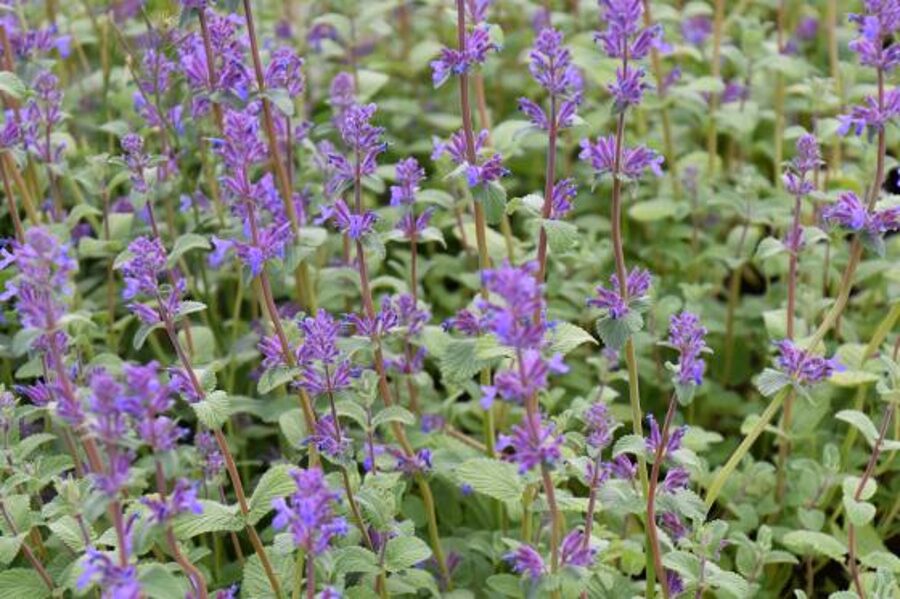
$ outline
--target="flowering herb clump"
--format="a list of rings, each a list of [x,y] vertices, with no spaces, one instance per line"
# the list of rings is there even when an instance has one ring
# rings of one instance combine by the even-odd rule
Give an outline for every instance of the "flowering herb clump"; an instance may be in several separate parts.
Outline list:
[[[175,1],[56,2],[3,2],[0,32],[0,597],[205,598],[509,597],[892,597],[900,594],[893,555],[900,524],[894,460],[900,364],[900,172],[894,160],[900,111],[900,0],[730,2],[726,0],[487,0],[331,2]]]

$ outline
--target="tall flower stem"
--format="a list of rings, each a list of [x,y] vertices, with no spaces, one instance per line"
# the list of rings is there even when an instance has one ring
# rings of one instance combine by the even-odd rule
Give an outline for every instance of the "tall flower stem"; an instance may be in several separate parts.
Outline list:
[[[548,143],[546,162],[544,197],[541,214],[543,220],[549,219],[552,212],[553,189],[555,184],[556,160],[558,135],[557,126],[557,104],[555,95],[550,96]],[[543,283],[546,276],[547,248],[548,242],[547,233],[542,221],[540,230],[537,253],[538,269],[536,276],[539,283]]]
[[[620,174],[623,160],[625,124],[625,110],[618,114],[615,138],[615,154],[612,172],[611,221],[611,230],[616,276],[619,282],[620,295],[626,306],[628,302],[627,274],[622,233],[622,194]],[[643,416],[640,402],[639,379],[636,354],[632,337],[629,337],[624,345],[629,391],[629,400],[632,416],[632,427],[634,435],[643,436],[642,422]],[[638,470],[642,491],[646,498],[649,488],[646,461],[643,456],[638,456]],[[646,595],[651,598],[655,595],[655,585],[651,557],[647,555]],[[623,59],[623,65],[627,65],[627,54]]]
[[[654,47],[650,52],[651,66],[656,83],[656,88],[662,105],[659,110],[661,125],[662,125],[663,151],[666,163],[670,174],[673,193],[676,199],[680,197],[680,186],[678,174],[677,160],[674,147],[671,123],[668,107],[665,102],[666,89],[662,63],[658,49]],[[643,0],[643,19],[645,27],[650,27],[653,23],[650,0]]]
[[[250,509],[241,478],[227,440],[218,426],[212,430],[220,452],[222,453],[228,475],[243,517],[249,519]],[[168,311],[160,310],[165,330],[195,394],[201,398],[205,396],[205,392],[179,339],[172,316]],[[252,545],[259,559],[267,578],[274,593],[279,599],[282,595],[279,581],[263,544],[254,526],[247,520],[245,527]]]
[[[783,185],[780,173],[784,153],[783,144],[785,121],[785,84],[783,72],[777,71],[775,75],[774,106],[775,118],[773,144],[774,151],[773,182],[777,189],[781,189]],[[777,34],[777,51],[780,56],[784,53],[784,11],[784,0],[779,0],[777,8],[776,28]]]
[[[425,505],[431,547],[443,579],[449,586],[450,580],[449,571],[441,544],[437,524],[436,510],[432,491],[428,482],[422,475],[416,475],[416,482]],[[376,316],[364,250],[361,240],[356,239],[357,261],[361,284],[363,305],[366,316],[373,322]],[[374,360],[378,381],[379,392],[386,407],[394,405],[393,397],[387,377],[385,362],[380,340],[376,338],[374,342]],[[414,457],[415,453],[408,439],[401,423],[394,421],[391,425],[392,431],[405,455]],[[362,181],[357,177],[354,183],[358,191]]]
[[[800,222],[802,196],[796,194],[791,230],[789,240],[790,247],[786,315],[786,338],[793,341],[795,330],[795,319],[799,253],[801,247],[800,238],[801,233]],[[785,436],[780,439],[776,481],[776,497],[782,499],[786,488],[786,468],[790,450],[790,430],[792,425],[793,409],[793,395],[789,395],[785,400],[780,427]]]
[[[484,79],[482,72],[477,72],[473,74],[473,78],[477,109],[480,126],[488,132],[487,144],[492,144],[490,134],[491,128],[491,124],[487,109]],[[507,257],[511,263],[514,259],[514,248],[512,228],[509,216],[505,211],[501,217],[500,225],[507,252]]]
[[[721,77],[721,49],[725,16],[725,0],[715,0],[715,5],[713,27],[713,43],[711,71],[712,78],[718,81]],[[709,103],[709,121],[707,137],[708,171],[710,177],[714,176],[716,171],[718,148],[718,133],[715,115],[719,102],[718,94],[712,94]]]
[[[3,186],[6,197],[8,211],[10,215],[18,243],[24,243],[24,229],[19,215],[18,208],[15,201],[5,167],[5,161],[0,166],[0,174],[2,174]]]
[[[744,457],[749,451],[753,444],[771,422],[780,408],[786,397],[793,392],[790,388],[785,388],[776,393],[764,411],[759,417],[753,427],[747,434],[722,468],[717,474],[708,488],[704,499],[707,510],[714,504],[725,484]]]
[[[261,303],[265,308],[280,345],[284,362],[290,367],[296,367],[296,358],[290,348],[275,302],[271,284],[267,271],[263,267],[256,278],[259,284],[258,288],[261,295]],[[301,388],[298,393],[306,427],[308,431],[314,431],[316,423],[316,418],[311,399],[305,390]],[[248,218],[251,234],[251,240],[254,245],[259,246],[260,241],[254,206],[248,204]],[[318,463],[318,457],[314,447],[310,446],[309,453],[310,466]]]
[[[647,526],[656,578],[660,581],[663,597],[669,599],[670,592],[662,561],[662,557],[656,523],[656,508],[655,501],[659,475],[665,449],[669,439],[671,425],[676,409],[677,403],[674,393],[669,400],[666,416],[662,427],[660,440],[655,452],[654,459],[650,476],[647,497]]]
[[[838,45],[837,22],[837,0],[827,0],[826,17],[826,24],[828,35],[828,48],[830,75],[835,87],[835,94],[839,99],[842,107],[844,103],[844,93],[841,75]],[[836,172],[841,171],[842,153],[842,144],[839,136],[834,142],[830,163],[832,169]]]
[[[838,294],[819,326],[808,342],[807,347],[815,348],[821,343],[825,336],[835,325],[845,309],[851,293],[856,270],[862,258],[863,247],[858,235],[851,242],[848,261],[841,278]],[[748,434],[710,485],[705,500],[707,507],[712,505],[730,475],[758,437],[774,416],[781,404],[792,391],[785,389],[775,395],[755,426]],[[881,127],[878,132],[875,176],[871,186],[868,190],[867,207],[870,212],[876,204],[884,179],[886,140],[885,128]],[[884,110],[885,86],[883,69],[877,68],[878,101],[879,112]]]
[[[315,561],[313,555],[309,554],[306,558],[306,593],[307,599],[314,599],[315,595]]]
[[[191,582],[198,599],[206,599],[208,595],[206,579],[197,567],[182,553],[180,549],[170,521],[164,523],[165,537],[171,553],[176,562]],[[161,500],[165,501],[167,494],[165,478],[162,463],[157,456],[155,460],[155,474],[157,490]]]
[[[19,190],[26,215],[34,224],[42,223],[40,215],[35,207],[29,188],[23,179],[12,159],[5,151],[0,158],[0,168],[4,174],[4,178],[11,177],[16,186]]]
[[[879,432],[863,475],[860,479],[854,492],[853,499],[858,502],[862,499],[862,495],[868,482],[873,476],[890,423],[893,421],[896,408],[896,402],[891,402],[886,406]],[[847,524],[848,546],[848,563],[854,588],[861,599],[865,599],[866,595],[860,577],[859,566],[857,558],[857,543],[856,526],[848,520]],[[894,346],[892,358],[895,362],[900,352],[900,342]],[[897,310],[893,310],[887,318],[894,320]],[[872,349],[874,344],[870,343],[865,356],[871,355],[868,349]]]
[[[266,89],[264,72],[260,56],[250,0],[244,0],[243,4],[255,75],[263,112],[263,122],[266,133],[273,171],[291,228],[294,239],[299,239],[300,232],[298,216],[294,205],[292,189],[286,164],[281,155],[278,145],[278,139],[273,116],[271,103],[265,94]],[[305,261],[300,263],[295,274],[295,286],[298,298],[308,310],[315,311],[316,302],[310,280],[308,265]]]
[[[475,142],[469,96],[469,80],[468,75],[465,71],[459,74],[459,92],[461,113],[466,150],[466,160],[471,164],[476,164],[477,158],[475,150]],[[479,265],[479,270],[483,272],[490,268],[490,260],[488,252],[485,214],[482,205],[476,201],[474,205],[475,226]],[[457,26],[458,48],[461,53],[465,53],[466,47],[466,27],[465,0],[457,0]],[[493,408],[485,411],[485,443],[488,455],[493,455],[495,442],[494,438],[495,430]],[[491,379],[490,369],[486,368],[481,371],[481,385],[490,385]],[[487,299],[488,293],[486,286],[482,283],[481,290],[482,298]]]

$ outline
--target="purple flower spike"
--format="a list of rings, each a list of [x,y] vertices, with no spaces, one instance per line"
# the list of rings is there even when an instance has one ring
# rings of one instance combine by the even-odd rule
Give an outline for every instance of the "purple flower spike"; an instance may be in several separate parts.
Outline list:
[[[854,192],[844,192],[839,195],[837,201],[823,210],[823,218],[827,223],[840,226],[851,231],[863,231],[873,238],[879,238],[889,232],[900,230],[900,205],[880,210],[869,211],[860,198]]]
[[[609,317],[615,319],[621,319],[629,313],[629,304],[635,301],[639,301],[646,297],[650,287],[652,279],[649,271],[635,267],[627,275],[626,279],[627,303],[622,297],[617,275],[613,274],[610,278],[611,286],[608,288],[599,284],[595,289],[598,297],[587,300],[588,305],[607,310]]]
[[[683,39],[688,43],[697,46],[702,46],[712,33],[712,21],[707,15],[696,15],[686,19],[682,22],[681,31]]]
[[[609,414],[609,410],[606,404],[597,402],[591,405],[585,413],[583,419],[585,423],[586,433],[586,441],[588,445],[596,449],[602,449],[608,446],[612,440],[612,431],[616,424],[615,419]]]
[[[489,27],[485,25],[477,25],[474,29],[466,34],[465,39],[464,51],[451,48],[443,48],[438,59],[431,62],[433,83],[435,87],[441,87],[451,76],[466,73],[476,65],[483,64],[486,60],[489,52],[499,50],[498,46],[491,40]]]
[[[619,173],[631,179],[638,179],[649,169],[655,176],[662,176],[663,157],[654,151],[644,146],[637,146],[632,148],[624,148]],[[615,174],[615,136],[600,136],[595,143],[591,143],[589,139],[582,140],[579,158],[591,165],[598,175],[609,173]]]
[[[166,499],[154,498],[142,498],[141,502],[150,510],[151,520],[158,524],[167,522],[179,514],[185,513],[202,514],[202,507],[197,500],[197,484],[185,479],[178,479],[172,492]]]
[[[604,52],[611,58],[623,58],[627,56],[629,60],[642,60],[648,55],[651,49],[660,47],[662,40],[662,28],[658,25],[646,28],[642,27],[643,4],[641,0],[599,0],[602,14],[602,22],[606,23],[608,29],[595,33],[595,39],[602,47]]]
[[[648,414],[646,418],[650,431],[645,443],[647,450],[652,453],[656,452],[662,440],[662,434],[658,424],[653,416]],[[668,438],[663,456],[663,458],[680,449],[683,438],[687,431],[687,427],[683,426],[674,428]]]
[[[396,167],[396,173],[397,185],[391,186],[390,190],[391,194],[391,206],[409,206],[415,202],[417,192],[419,191],[419,185],[426,173],[415,158],[409,157],[399,162]]]
[[[511,566],[514,571],[521,574],[534,581],[539,580],[546,571],[546,567],[543,559],[537,551],[530,545],[526,544],[521,544],[504,558]]]
[[[597,552],[597,549],[589,545],[585,548],[584,543],[584,531],[576,528],[566,535],[561,542],[559,551],[560,555],[560,566],[565,567],[588,567],[594,564]]]
[[[334,538],[346,535],[348,531],[348,525],[344,518],[336,516],[335,507],[340,499],[339,495],[328,488],[322,470],[318,467],[306,469],[296,469],[291,474],[298,489],[286,498],[276,498],[272,503],[276,513],[272,526],[277,530],[287,529],[291,534],[295,545],[311,555],[316,556],[326,551]]]
[[[705,370],[705,362],[701,357],[702,352],[708,348],[704,338],[708,330],[700,324],[699,317],[687,311],[671,316],[669,343],[675,347],[679,353],[679,361],[677,365],[677,382],[682,385],[701,385]]]
[[[497,446],[499,450],[511,449],[514,453],[505,455],[505,459],[518,463],[520,473],[523,474],[539,466],[544,465],[553,468],[562,458],[561,449],[563,442],[562,437],[555,435],[553,423],[544,425],[539,414],[535,414],[531,417],[526,416],[522,423],[512,427],[511,435],[500,435]]]
[[[780,369],[801,385],[810,385],[829,378],[834,372],[844,370],[842,366],[834,359],[828,359],[810,353],[798,347],[790,340],[783,340],[775,343],[779,353],[777,363]]]

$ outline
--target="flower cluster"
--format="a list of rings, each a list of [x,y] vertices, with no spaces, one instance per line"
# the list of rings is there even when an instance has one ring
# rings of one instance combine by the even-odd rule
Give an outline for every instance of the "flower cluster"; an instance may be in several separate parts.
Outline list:
[[[777,361],[778,367],[800,385],[810,385],[829,378],[834,372],[843,370],[843,366],[835,359],[829,359],[815,355],[806,350],[799,348],[791,340],[782,340],[775,343],[779,354]]]
[[[533,77],[550,95],[553,104],[554,126],[559,129],[569,127],[574,121],[576,109],[583,99],[582,91],[583,83],[581,75],[577,68],[572,64],[569,50],[562,46],[562,34],[554,29],[546,28],[540,32],[529,55],[530,60],[529,69]],[[548,131],[551,127],[550,120],[543,108],[533,101],[524,97],[519,99],[519,109],[526,114],[535,126]]]
[[[240,27],[241,19],[236,15],[219,15],[214,11],[199,7],[204,13],[207,26],[210,49],[209,55],[213,61],[210,66],[203,37],[195,32],[188,34],[178,46],[180,69],[184,74],[192,93],[191,104],[191,114],[196,119],[210,113],[213,104],[212,95],[217,94],[228,95],[246,100],[252,82],[251,74],[245,65],[244,46],[240,39]]]
[[[41,71],[35,77],[32,84],[34,95],[23,107],[20,126],[25,149],[31,152],[47,164],[58,163],[61,159],[65,146],[65,142],[52,135],[54,128],[64,120],[61,106],[63,95],[59,88],[59,79],[49,71]]]
[[[610,288],[599,284],[595,289],[597,296],[588,300],[586,304],[605,310],[610,318],[618,320],[626,316],[629,312],[633,304],[643,302],[648,294],[652,280],[649,271],[635,267],[627,274],[624,294],[621,288],[616,273],[610,276]]]
[[[69,246],[63,243],[47,229],[42,227],[31,227],[26,232],[22,243],[11,241],[9,247],[0,249],[0,269],[15,268],[16,274],[6,281],[5,289],[0,296],[0,302],[15,300],[19,321],[23,327],[38,329],[44,332],[35,342],[39,348],[48,349],[51,341],[58,343],[65,341],[65,334],[55,329],[65,312],[74,289],[71,280],[78,267],[77,263],[71,255]]]
[[[635,65],[636,61],[643,60],[653,48],[661,47],[663,30],[660,24],[643,28],[641,20],[644,9],[642,0],[600,0],[602,19],[607,25],[606,30],[595,33],[595,38],[609,58],[622,58],[622,66],[617,70],[616,81],[607,87],[613,97],[616,110],[622,111],[641,102],[644,91],[651,86],[643,81],[645,74],[643,69]]]
[[[462,167],[469,187],[485,186],[507,175],[509,171],[503,166],[502,157],[499,153],[493,152],[485,157],[485,145],[489,134],[487,130],[482,130],[473,140],[475,163],[471,163],[467,157],[466,137],[464,131],[460,130],[451,136],[448,142],[436,141],[432,155],[432,159],[436,160],[445,154],[449,156],[452,162]]]
[[[259,275],[268,260],[284,257],[286,247],[293,240],[289,220],[271,174],[266,174],[255,182],[252,175],[254,167],[268,157],[267,147],[259,137],[259,118],[252,107],[242,111],[228,110],[224,117],[224,138],[216,142],[214,146],[228,168],[220,180],[231,202],[231,210],[243,224],[243,239],[213,240],[218,244],[217,252],[223,252],[233,249],[240,260],[249,267],[253,275]]]
[[[160,524],[166,523],[180,514],[187,513],[202,514],[202,507],[197,498],[197,484],[185,479],[177,479],[171,494],[166,497],[143,497],[140,502],[147,507],[150,512],[151,521]]]
[[[335,514],[335,507],[340,499],[339,495],[330,490],[325,480],[323,471],[318,467],[306,469],[295,469],[291,473],[296,485],[296,491],[287,497],[274,499],[272,503],[276,513],[273,523],[274,528],[279,530],[286,529],[292,536],[294,544],[310,556],[319,555],[326,551],[334,538],[347,534],[348,526],[345,519]]]
[[[894,39],[896,33],[900,28],[900,5],[894,0],[867,0],[864,3],[865,13],[851,15],[850,20],[858,26],[859,37],[850,42],[849,47],[859,55],[861,63],[874,69],[880,73],[879,78],[891,73],[900,62],[900,44]],[[851,132],[859,137],[865,130],[870,137],[885,130],[886,125],[900,114],[900,89],[896,88],[884,92],[880,89],[878,96],[867,96],[862,105],[851,106],[849,113],[839,116],[840,124],[839,133],[845,135]]]
[[[341,323],[337,321],[325,310],[319,309],[314,317],[307,317],[301,320],[299,324],[303,337],[303,342],[297,350],[297,359],[302,371],[298,384],[314,395],[333,395],[349,387],[352,379],[357,373],[350,362],[336,346],[341,330]]]
[[[584,413],[583,418],[585,425],[586,444],[596,450],[601,450],[609,445],[612,441],[612,435],[617,423],[610,413],[607,404],[599,402],[595,402]]]
[[[870,211],[860,198],[854,192],[843,192],[838,197],[835,203],[825,208],[822,214],[825,222],[843,227],[854,232],[864,232],[872,238],[879,238],[885,234],[900,229],[900,206],[894,206],[878,210]]]
[[[486,61],[489,52],[499,50],[499,46],[491,39],[490,28],[485,24],[478,24],[470,31],[465,34],[463,47],[459,49],[447,48],[442,48],[438,59],[431,62],[433,84],[437,87],[441,86],[453,75],[459,75],[469,72],[474,66],[482,64]]]
[[[790,168],[783,174],[783,182],[788,192],[795,196],[807,196],[814,190],[814,182],[807,179],[807,175],[818,169],[822,162],[818,141],[813,134],[803,134],[796,143],[796,157],[791,161]]]
[[[395,228],[404,234],[405,238],[412,240],[421,235],[430,222],[433,210],[427,209],[417,216],[414,206],[419,190],[419,184],[425,176],[425,172],[416,159],[409,157],[398,162],[396,169],[396,185],[391,186],[390,191],[391,197],[390,202],[391,206],[405,209]]]
[[[708,349],[704,338],[708,330],[700,324],[699,317],[692,313],[685,311],[670,317],[669,342],[679,353],[679,360],[676,366],[676,382],[682,386],[699,386],[702,382],[706,364],[700,355]]]
[[[611,135],[607,136],[599,136],[594,144],[588,139],[584,139],[580,142],[581,148],[579,158],[589,164],[598,175],[609,173],[616,177],[620,175],[631,179],[638,179],[648,170],[657,176],[662,176],[663,157],[656,152],[642,145],[633,147],[626,147],[622,149],[621,159],[617,164],[616,151],[616,136]]]
[[[567,534],[560,543],[559,552],[560,567],[587,567],[593,565],[598,549],[584,543],[584,532],[577,529]],[[539,552],[529,544],[522,544],[504,557],[515,572],[522,574],[531,581],[537,581],[547,573],[547,567]]]
[[[563,438],[555,433],[555,427],[553,423],[543,424],[540,414],[536,413],[532,416],[525,416],[522,423],[512,426],[510,435],[500,435],[497,444],[498,450],[503,451],[508,449],[515,452],[507,458],[518,463],[520,473],[523,474],[537,467],[544,465],[551,467],[555,466],[562,458],[561,450],[563,442]]]
[[[144,324],[153,325],[177,314],[181,305],[181,299],[186,290],[186,282],[183,278],[173,274],[174,285],[161,285],[159,280],[167,267],[167,255],[160,239],[141,236],[132,241],[127,248],[128,258],[119,265],[125,284],[122,294],[124,299],[132,300],[142,296],[158,301],[156,308],[149,304],[136,301],[129,303],[128,307]]]
[[[401,294],[392,298],[393,309],[397,316],[397,326],[402,327],[402,353],[398,356],[385,360],[388,368],[400,374],[407,375],[414,375],[422,370],[427,349],[422,345],[417,346],[417,341],[430,318],[430,312],[425,308],[419,306],[412,294]]]

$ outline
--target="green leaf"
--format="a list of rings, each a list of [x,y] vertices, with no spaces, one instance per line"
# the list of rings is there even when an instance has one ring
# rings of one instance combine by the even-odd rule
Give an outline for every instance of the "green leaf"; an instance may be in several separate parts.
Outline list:
[[[75,553],[80,553],[84,551],[85,547],[84,539],[77,521],[73,516],[65,515],[58,519],[49,523],[48,527],[54,535]]]
[[[178,516],[173,520],[173,530],[178,539],[188,539],[208,532],[237,531],[242,529],[244,525],[241,517],[238,513],[237,506],[227,506],[211,500],[199,500],[202,510],[201,514],[185,513]]]
[[[0,565],[7,565],[13,561],[21,548],[22,543],[26,536],[26,533],[21,533],[14,536],[0,536]]]
[[[218,390],[207,395],[206,398],[191,405],[198,419],[206,428],[213,429],[221,428],[228,419],[232,413],[232,410],[229,398],[226,392]]]
[[[264,95],[268,98],[271,103],[282,113],[286,116],[291,117],[295,111],[294,103],[287,90],[280,88],[275,88],[271,89],[267,89]]]
[[[348,400],[336,402],[336,410],[339,416],[343,416],[348,417],[355,421],[362,429],[368,429],[368,421],[365,409],[355,402]]]
[[[8,95],[17,100],[22,100],[27,91],[27,88],[20,78],[13,72],[9,71],[0,71],[0,92]]]
[[[781,240],[774,237],[767,237],[762,239],[756,249],[756,258],[764,261],[782,253],[787,252],[787,248]]]
[[[389,81],[389,76],[380,72],[364,69],[360,69],[357,74],[358,84],[359,89],[357,94],[359,103],[365,103],[386,85]]]
[[[678,206],[673,200],[666,198],[660,198],[658,199],[644,201],[636,203],[629,209],[628,213],[630,218],[636,221],[644,223],[657,221],[672,217],[678,212]]]
[[[471,189],[474,199],[481,203],[484,209],[485,216],[488,224],[495,225],[500,222],[505,211],[507,194],[505,189],[500,183],[493,181],[486,185],[479,185]]]
[[[473,458],[462,463],[455,471],[457,479],[470,485],[474,491],[505,502],[517,502],[521,500],[525,487],[515,465],[510,463],[488,458]]]
[[[522,590],[520,584],[520,577],[510,574],[494,574],[487,578],[486,583],[489,589],[500,593],[508,597],[523,597]]]
[[[183,301],[179,303],[175,316],[176,321],[187,315],[203,311],[207,308],[206,304],[196,301]]]
[[[597,332],[604,344],[608,347],[617,351],[621,349],[632,335],[640,330],[643,326],[643,319],[641,315],[634,310],[630,310],[626,315],[621,318],[617,319],[606,316],[601,318],[597,321],[596,328]]]
[[[187,589],[186,581],[180,579],[165,567],[161,564],[142,564],[138,566],[138,576],[141,584],[141,588],[145,595],[154,599],[169,599],[173,597],[182,597],[186,595]]]
[[[193,233],[187,233],[178,237],[175,242],[173,248],[169,254],[168,261],[168,267],[173,268],[184,254],[195,249],[200,249],[209,250],[211,246],[207,238],[201,235]]]
[[[440,367],[444,380],[455,382],[467,380],[474,376],[483,368],[490,365],[492,361],[479,360],[476,354],[477,348],[476,339],[453,339],[447,343],[440,360]]]
[[[847,551],[845,544],[825,533],[801,530],[786,533],[782,539],[782,543],[794,553],[805,556],[814,555],[823,555],[840,562]]]
[[[349,546],[333,550],[333,555],[335,566],[335,572],[336,576],[340,577],[347,574],[356,573],[368,573],[375,574],[380,572],[377,556],[371,551],[359,546]]]
[[[372,417],[372,425],[376,427],[382,424],[393,422],[401,422],[409,426],[414,425],[416,421],[415,416],[408,410],[398,405],[394,405],[385,408]]]
[[[845,409],[838,412],[834,417],[851,425],[861,433],[869,444],[873,446],[879,435],[878,430],[869,417],[862,411]]]
[[[250,524],[254,525],[273,509],[272,503],[274,499],[286,496],[295,491],[297,487],[295,482],[290,473],[292,468],[286,465],[279,464],[271,467],[261,478],[249,501],[249,509],[248,520]]]
[[[18,568],[12,568],[0,572],[0,599],[21,599],[26,596],[29,599],[43,599],[50,596],[49,590],[40,577],[34,569]]]
[[[792,384],[792,379],[786,374],[780,371],[770,368],[766,368],[756,379],[756,386],[762,395],[767,397],[771,397],[788,385]]]
[[[596,339],[588,332],[576,325],[564,321],[560,321],[554,326],[549,334],[550,340],[549,352],[565,355],[585,343],[597,344]]]
[[[164,324],[160,322],[151,325],[141,324],[135,333],[132,343],[135,350],[140,350],[143,345],[150,334],[155,330],[163,328]]]
[[[301,448],[308,436],[307,430],[305,424],[303,412],[301,408],[294,408],[280,415],[278,419],[280,429],[289,443],[296,448]]]
[[[866,384],[878,382],[880,378],[876,374],[861,370],[854,370],[848,369],[846,370],[833,372],[828,381],[831,384],[841,387],[855,387]]]
[[[848,518],[851,523],[858,527],[862,527],[871,522],[875,515],[876,509],[874,505],[865,501],[858,501],[848,494],[843,495],[843,504]]]
[[[646,442],[642,436],[634,434],[627,434],[620,437],[615,444],[612,453],[613,457],[626,453],[638,456],[644,456],[646,453]]]
[[[411,536],[401,536],[388,540],[385,552],[385,566],[388,571],[393,572],[401,571],[416,565],[428,559],[432,555],[432,551],[426,543],[417,537]]]
[[[28,458],[30,454],[42,445],[56,439],[56,435],[49,433],[35,433],[21,440],[13,446],[12,451],[16,462],[22,461]]]
[[[721,94],[725,89],[725,85],[720,78],[709,76],[701,76],[692,80],[685,88],[691,91],[703,94]]]
[[[542,224],[547,236],[547,240],[551,253],[556,254],[562,254],[572,250],[578,245],[580,239],[579,230],[574,224],[564,221],[549,219],[543,219]]]
[[[288,383],[295,379],[300,373],[300,369],[296,367],[276,366],[264,371],[257,384],[257,390],[260,394],[265,395],[280,386]]]

